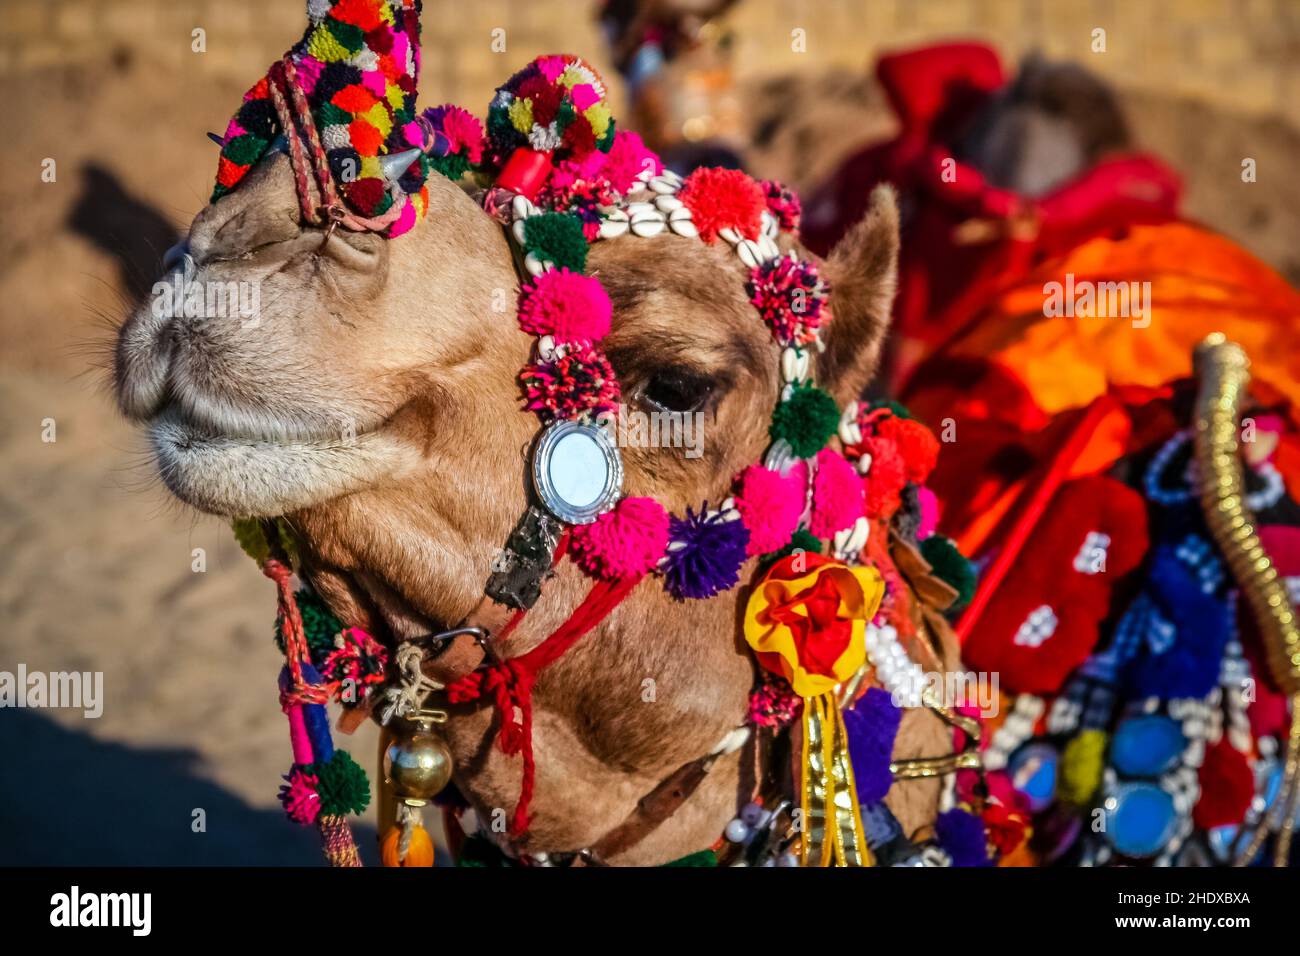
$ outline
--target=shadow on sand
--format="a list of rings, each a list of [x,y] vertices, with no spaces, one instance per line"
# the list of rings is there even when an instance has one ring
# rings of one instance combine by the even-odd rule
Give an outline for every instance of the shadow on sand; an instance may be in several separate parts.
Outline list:
[[[0,753],[4,768],[0,797],[0,865],[324,865],[315,829],[293,826],[278,810],[256,809],[221,787],[196,775],[198,754],[186,749],[140,749],[103,741],[61,727],[34,710],[0,709]],[[378,863],[374,827],[354,822],[354,834],[367,866]],[[206,811],[206,833],[191,832],[194,808]]]

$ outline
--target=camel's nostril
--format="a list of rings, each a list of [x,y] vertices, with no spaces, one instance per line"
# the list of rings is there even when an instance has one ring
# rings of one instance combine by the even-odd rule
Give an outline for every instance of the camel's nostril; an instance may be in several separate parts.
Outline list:
[[[194,259],[189,255],[190,249],[188,239],[183,239],[169,248],[164,254],[162,268],[164,274],[169,273],[176,265],[187,259],[185,271],[187,280],[194,270]]]

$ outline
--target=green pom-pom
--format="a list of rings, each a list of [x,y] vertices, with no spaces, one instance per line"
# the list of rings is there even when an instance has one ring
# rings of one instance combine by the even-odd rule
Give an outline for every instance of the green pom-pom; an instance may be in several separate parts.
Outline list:
[[[222,155],[233,163],[240,165],[253,165],[261,158],[268,144],[267,140],[251,134],[245,134],[233,138],[226,143],[222,150]]]
[[[588,247],[583,231],[581,221],[575,216],[563,213],[543,213],[525,219],[524,251],[536,254],[538,258],[552,261],[557,268],[567,268],[577,273],[585,270]]]
[[[303,623],[307,643],[312,662],[315,666],[320,666],[331,651],[335,649],[335,638],[343,628],[342,622],[332,614],[324,603],[315,593],[305,589],[296,592],[295,597]],[[275,638],[276,646],[284,653],[284,639],[281,623],[277,618]]]
[[[832,396],[813,385],[801,384],[795,386],[789,398],[779,403],[773,413],[769,433],[772,439],[787,441],[797,458],[807,458],[815,455],[838,429],[840,412]]]
[[[804,528],[799,528],[793,534],[790,541],[780,549],[763,555],[759,562],[759,569],[764,570],[783,558],[798,551],[809,553],[823,553],[823,542]]]
[[[968,604],[974,595],[976,587],[976,576],[973,564],[962,555],[954,543],[943,535],[933,534],[920,543],[921,554],[931,566],[935,575],[955,589],[959,593],[950,610],[957,610]]]
[[[242,550],[261,566],[269,557],[270,549],[260,520],[255,518],[240,518],[232,521],[232,529],[235,537]]]
[[[346,751],[336,750],[329,761],[312,763],[307,770],[318,778],[317,790],[320,797],[320,814],[331,816],[343,816],[351,813],[358,814],[363,813],[370,801],[370,787],[366,773],[350,756]]]
[[[335,40],[346,50],[350,53],[356,53],[360,51],[364,42],[364,32],[357,26],[337,20],[332,17],[326,17],[325,25]]]
[[[470,169],[469,159],[464,155],[454,153],[446,156],[436,157],[431,157],[430,165],[431,169],[454,181],[458,180]]]

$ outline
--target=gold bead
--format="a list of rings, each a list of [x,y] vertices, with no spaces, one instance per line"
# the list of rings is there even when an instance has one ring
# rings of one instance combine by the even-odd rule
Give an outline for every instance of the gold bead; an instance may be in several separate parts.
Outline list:
[[[385,752],[384,763],[385,776],[397,798],[416,806],[422,805],[443,789],[451,779],[453,767],[452,755],[445,742],[433,734],[427,724],[417,724],[411,735],[394,739]]]

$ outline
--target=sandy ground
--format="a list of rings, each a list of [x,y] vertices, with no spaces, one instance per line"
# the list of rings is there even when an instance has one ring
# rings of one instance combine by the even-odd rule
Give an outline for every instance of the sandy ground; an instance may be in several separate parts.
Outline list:
[[[8,79],[0,155],[0,469],[0,611],[0,671],[102,671],[106,701],[98,720],[67,710],[0,709],[0,863],[317,863],[315,836],[284,823],[274,793],[290,754],[275,688],[279,657],[270,640],[274,601],[273,588],[238,550],[225,526],[172,505],[151,475],[143,439],[118,418],[105,389],[104,357],[112,327],[153,276],[160,254],[206,200],[217,157],[203,132],[220,128],[252,78],[197,74],[170,61],[145,63],[129,49],[110,49],[97,61],[41,68]],[[1296,154],[1295,131],[1269,126],[1263,147],[1258,125],[1217,126],[1218,136],[1204,148],[1204,131],[1214,118],[1143,101],[1141,129],[1152,144],[1186,156],[1203,151],[1215,161],[1192,177],[1194,212],[1239,237],[1296,279],[1297,184],[1278,174]],[[819,132],[815,111],[798,105],[826,101],[815,89],[766,88],[767,116],[784,113],[797,121],[768,131],[754,168],[802,185],[830,170],[847,148],[890,129],[877,91],[860,78],[840,74],[833,83],[843,97],[869,97],[853,134]],[[1228,188],[1237,157],[1271,149],[1270,179],[1245,202]],[[375,737],[367,730],[346,745],[368,769],[373,765]],[[58,162],[55,182],[39,178],[46,157]],[[358,843],[373,857],[373,831],[362,827]],[[195,548],[204,549],[207,570],[193,571]],[[206,814],[206,832],[193,832],[195,810]],[[47,418],[54,421],[55,441],[42,440]]]

